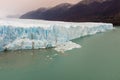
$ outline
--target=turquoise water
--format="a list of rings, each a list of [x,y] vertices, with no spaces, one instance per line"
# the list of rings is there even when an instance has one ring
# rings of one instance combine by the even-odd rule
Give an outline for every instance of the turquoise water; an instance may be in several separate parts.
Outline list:
[[[69,51],[67,51],[64,53],[59,53],[55,51],[52,49],[33,50],[15,51],[5,52],[0,54],[0,80],[120,80],[120,30],[119,28],[114,30],[103,33],[100,33],[93,36],[84,37],[84,38],[73,40],[75,42],[82,45],[82,48],[78,49],[74,49]]]

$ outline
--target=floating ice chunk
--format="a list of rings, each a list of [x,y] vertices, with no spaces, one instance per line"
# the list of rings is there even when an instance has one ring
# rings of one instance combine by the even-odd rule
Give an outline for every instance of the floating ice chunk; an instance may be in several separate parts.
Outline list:
[[[65,51],[74,49],[75,48],[81,48],[81,46],[80,45],[75,43],[71,41],[70,41],[57,45],[55,49],[56,51],[64,53]]]

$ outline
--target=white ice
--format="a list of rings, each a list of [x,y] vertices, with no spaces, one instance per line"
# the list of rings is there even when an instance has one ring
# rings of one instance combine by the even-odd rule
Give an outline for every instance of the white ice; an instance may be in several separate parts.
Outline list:
[[[42,48],[57,47],[56,50],[60,50],[62,49],[58,48],[58,44],[60,47],[63,43],[64,44],[66,45],[67,42],[71,44],[73,43],[71,42],[68,41],[85,36],[90,35],[91,35],[95,34],[99,32],[103,32],[108,30],[112,30],[113,29],[113,25],[110,23],[97,23],[87,22],[81,23],[65,22],[53,21],[35,20],[16,19],[7,19],[5,20],[0,20],[0,51],[9,50],[27,49],[37,49]],[[72,45],[69,45],[68,51],[70,49],[72,49],[73,47],[76,48],[74,45],[74,44]],[[64,45],[64,49],[67,50],[67,49]],[[77,47],[79,46],[75,44],[77,46]],[[71,48],[70,47],[71,46]]]

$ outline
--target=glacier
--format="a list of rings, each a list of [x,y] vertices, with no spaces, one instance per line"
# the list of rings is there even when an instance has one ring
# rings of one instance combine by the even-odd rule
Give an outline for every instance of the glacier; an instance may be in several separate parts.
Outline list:
[[[113,24],[109,23],[102,23],[84,22],[80,23],[76,22],[69,22],[51,21],[40,20],[20,19],[3,19],[5,20],[0,20],[0,51],[11,50],[31,49],[35,49],[46,48],[56,47],[55,49],[59,51],[60,49],[61,43],[63,46],[67,45],[63,43],[67,43],[68,47],[72,46],[77,45],[77,48],[81,47],[76,44],[72,44],[71,40],[82,37],[89,35],[91,35],[95,34],[99,32],[105,32],[105,31],[114,29],[113,26]],[[74,47],[72,47],[68,49],[72,49]],[[71,44],[70,46],[68,45],[69,43]]]

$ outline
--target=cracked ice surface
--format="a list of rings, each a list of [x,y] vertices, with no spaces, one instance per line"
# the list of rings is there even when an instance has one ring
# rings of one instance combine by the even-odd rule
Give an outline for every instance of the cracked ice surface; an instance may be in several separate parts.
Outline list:
[[[89,22],[79,23],[67,22],[51,21],[37,20],[33,20],[15,19],[8,19],[4,20],[0,20],[0,51],[4,51],[5,49],[10,50],[27,49],[37,49],[41,48],[56,47],[60,50],[58,47],[59,44],[60,46],[65,43],[68,42],[71,44],[73,43],[69,42],[70,40],[78,38],[89,35],[91,35],[95,34],[99,32],[103,32],[108,30],[112,30],[113,29],[113,25],[110,23],[93,23]],[[73,45],[69,45],[71,46],[75,46]],[[70,47],[69,47],[68,51],[70,48]],[[76,46],[78,46],[77,44]],[[71,48],[72,49],[73,47]]]

